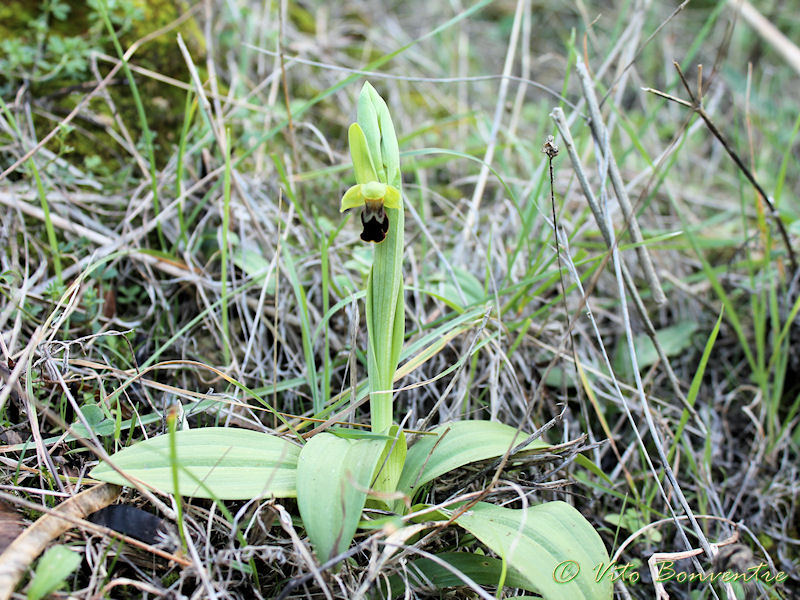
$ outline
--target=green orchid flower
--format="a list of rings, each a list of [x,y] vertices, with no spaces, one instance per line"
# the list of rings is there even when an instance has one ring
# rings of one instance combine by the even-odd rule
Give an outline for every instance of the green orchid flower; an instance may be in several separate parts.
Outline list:
[[[340,212],[354,208],[363,207],[361,218],[363,228],[361,239],[367,242],[381,243],[386,238],[389,228],[389,220],[385,209],[399,209],[403,206],[400,192],[396,187],[380,181],[371,156],[365,134],[358,123],[353,123],[348,132],[349,144],[357,183],[348,189],[342,198]]]

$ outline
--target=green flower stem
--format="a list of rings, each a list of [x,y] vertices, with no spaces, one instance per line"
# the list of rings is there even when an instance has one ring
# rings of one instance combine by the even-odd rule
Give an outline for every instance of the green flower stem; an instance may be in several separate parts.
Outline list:
[[[404,336],[404,296],[402,292],[403,209],[386,209],[390,224],[386,239],[381,243],[376,245],[373,264],[368,281],[366,307],[369,345],[368,352],[368,375],[370,386],[371,429],[376,432],[386,432],[393,422],[393,381]]]
[[[370,210],[384,211],[389,224],[385,239],[376,243],[373,262],[366,290],[366,314],[368,333],[368,372],[372,431],[384,433],[388,432],[393,423],[393,381],[404,337],[404,302],[402,268],[404,217],[402,199],[398,143],[387,105],[367,81],[362,88],[358,102],[357,121],[349,129],[349,142],[357,184],[349,189],[342,200],[341,210],[366,206],[368,200]]]

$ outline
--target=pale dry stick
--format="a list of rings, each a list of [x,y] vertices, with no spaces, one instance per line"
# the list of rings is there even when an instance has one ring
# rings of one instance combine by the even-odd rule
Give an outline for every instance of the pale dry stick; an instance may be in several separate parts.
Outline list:
[[[635,213],[629,199],[621,174],[609,145],[608,131],[603,121],[592,81],[586,66],[578,56],[576,63],[576,68],[589,112],[589,126],[596,144],[608,162],[610,179],[627,224],[632,241],[637,244],[636,251],[640,267],[651,291],[654,301],[658,304],[666,303],[666,298],[644,242]]]
[[[123,63],[118,62],[92,92],[86,95],[64,119],[29,151],[0,174],[0,180],[5,178],[35,154],[63,129],[62,127],[72,121],[78,114],[101,89],[107,86],[121,68]],[[142,45],[177,27],[192,16],[199,5],[195,5],[173,21],[161,28],[146,35],[134,42],[124,54],[123,58],[127,62]]]
[[[187,549],[192,561],[195,570],[207,594],[197,597],[208,598],[212,600],[217,600],[218,596],[209,576],[206,564],[204,564],[200,557],[192,537],[188,535],[184,537]],[[182,502],[181,498],[175,497],[175,502]],[[184,527],[184,523],[177,523],[177,527]]]
[[[51,215],[54,223],[67,230],[87,236],[91,241],[104,245],[92,255],[85,257],[62,271],[62,278],[67,279],[77,274],[93,261],[119,250],[128,252],[130,256],[146,264],[150,264],[168,274],[182,279],[196,273],[198,269],[183,268],[166,260],[160,260],[156,257],[141,253],[132,247],[124,248],[126,244],[141,238],[151,231],[156,228],[157,224],[172,216],[172,212],[183,199],[204,185],[207,180],[215,177],[222,172],[223,167],[219,167],[187,189],[178,197],[162,209],[160,213],[137,228],[129,231],[115,240],[101,234],[74,224],[62,218],[56,219],[57,215]],[[43,218],[43,213],[34,206],[23,203],[13,205],[25,207],[22,211],[38,218]],[[33,288],[31,294],[41,294],[56,278],[52,278]],[[0,192],[0,204],[6,203],[4,195]],[[91,232],[91,237],[87,232]]]
[[[554,98],[572,108],[576,108],[576,105],[556,91],[534,80],[512,75],[486,75],[455,77],[430,77],[406,76],[376,71],[368,71],[360,69],[339,66],[323,62],[304,59],[293,56],[290,61],[342,73],[361,75],[371,80],[376,79],[422,83],[451,83],[458,84],[483,81],[506,80],[510,82],[517,82],[540,90],[550,95]],[[242,45],[261,53],[277,58],[280,53],[246,43]]]
[[[489,175],[489,165],[492,164],[502,117],[505,109],[505,103],[508,91],[509,81],[508,77],[512,70],[515,59],[525,0],[517,0],[517,4],[507,50],[501,82],[499,88],[492,125],[486,150],[482,162],[477,182],[474,189],[469,209],[463,229],[461,244],[465,244],[470,236],[477,221],[477,214]]]
[[[639,396],[646,422],[667,478],[680,504],[694,526],[696,534],[703,544],[704,549],[708,549],[708,543],[695,520],[688,504],[666,459],[662,444],[653,420],[643,387],[633,346],[633,338],[621,270],[621,262],[616,242],[612,237],[611,251],[610,255],[613,260],[622,309],[623,321],[629,348],[630,358],[636,381],[636,391]],[[657,473],[649,454],[645,450],[644,442],[628,404],[620,394],[618,384],[616,389],[622,400],[623,409],[650,471],[655,474]],[[675,513],[660,479],[655,478],[656,483],[667,506],[675,518]],[[608,161],[598,154],[598,160],[601,172],[607,173]],[[607,211],[604,215],[606,222],[606,229],[611,236],[613,231]],[[679,528],[679,532],[687,548],[691,547],[685,533]],[[699,571],[703,568],[695,561]]]
[[[709,544],[697,522],[669,463],[645,393],[634,345],[634,338],[631,326],[629,309],[621,271],[622,260],[616,241],[613,237],[610,255],[613,261],[622,315],[623,328],[625,333],[631,366],[633,372],[636,390],[647,427],[665,475],[680,506],[689,519],[702,546],[710,558],[713,558]],[[633,417],[629,404],[623,400],[623,409],[650,471],[656,476],[655,480],[662,498],[673,518],[676,517],[671,498],[667,494],[654,466],[651,458],[646,449],[636,421]],[[597,153],[598,170],[604,179],[600,190],[608,232],[613,236],[614,233],[610,218],[609,205],[606,191],[605,182],[611,160],[610,153],[604,155]],[[687,549],[691,546],[684,531],[678,527],[678,533]],[[702,572],[701,564],[695,559],[695,567]],[[712,588],[711,593],[716,599],[716,594]],[[607,137],[603,142],[608,143]]]
[[[616,89],[614,100],[616,105],[620,105],[624,94],[627,81],[631,73],[631,66],[634,61],[633,57],[641,50],[637,46],[641,37],[645,19],[645,12],[651,0],[638,0],[629,21],[629,27],[631,31],[631,39],[621,51],[617,68],[617,72],[614,77],[612,86],[608,90],[604,99],[606,98]],[[610,111],[607,127],[609,132],[609,136],[613,133],[619,113],[615,111]]]
[[[617,77],[621,78],[633,65],[645,47],[655,38],[657,34],[679,14],[689,4],[691,0],[683,0],[683,2],[675,8],[671,14],[652,32],[638,48],[628,64],[621,70],[623,72]],[[617,86],[619,79],[611,82],[604,97],[599,103],[601,107],[610,94],[612,89]],[[610,64],[607,60],[601,68],[597,71],[596,75],[599,79]],[[648,5],[651,0],[647,0]]]
[[[146,77],[185,91],[194,91],[193,84],[189,84],[182,81],[134,64],[130,63],[128,65],[130,70]],[[241,100],[231,99],[227,99],[229,104],[236,108],[242,108],[249,111],[263,114],[269,112],[264,106],[252,104]],[[99,52],[94,54],[95,57],[104,61],[115,65],[120,62],[118,58]],[[206,92],[210,97],[217,98],[214,94]]]
[[[663,559],[672,560],[694,557],[702,553],[702,549],[694,549],[679,553],[655,553],[648,559],[648,564],[656,590],[657,597],[669,599],[663,585],[659,580],[659,572],[655,570],[655,563]],[[617,563],[625,549],[637,538],[649,530],[674,521],[671,517],[646,524],[633,533],[621,543],[611,559],[610,564]],[[697,519],[721,521],[734,527],[734,533],[724,541],[710,545],[715,552],[721,547],[735,543],[738,539],[738,525],[729,519],[710,515],[697,515]],[[676,519],[680,521],[688,520],[687,516],[681,516]],[[735,600],[730,591],[726,590],[730,600]]]
[[[109,253],[115,250],[124,243],[122,239],[115,241],[111,238],[81,225],[76,224],[71,221],[51,212],[50,216],[53,225],[60,229],[85,237],[89,240],[106,247],[112,247]],[[187,271],[168,262],[148,254],[131,249],[130,256],[146,264],[150,264],[174,277],[183,277],[187,276]],[[43,210],[26,202],[18,202],[16,194],[0,192],[0,204],[19,209],[23,213],[36,219],[44,221],[45,217]],[[83,267],[82,261],[64,270],[63,274],[66,278],[70,277]],[[32,289],[32,293],[37,294],[49,285],[49,280]],[[84,262],[90,262],[92,257],[88,257]]]
[[[91,600],[101,600],[107,596],[111,589],[120,586],[131,586],[142,592],[145,592],[160,597],[166,597],[164,596],[174,597],[174,593],[170,590],[158,588],[150,584],[137,580],[132,579],[125,577],[120,577],[113,579],[104,585],[100,592],[91,597]]]
[[[768,20],[747,0],[728,0],[729,6],[738,11],[746,22],[762,37],[764,41],[775,49],[799,75],[800,73],[800,48]]]
[[[647,531],[668,523],[674,523],[675,519],[669,518],[665,518],[646,524],[628,536],[619,546],[611,558],[611,562],[617,562],[621,557],[626,548],[631,544],[639,537]],[[696,518],[702,520],[718,521],[728,524],[735,529],[739,526],[730,519],[713,515],[697,515]],[[689,517],[683,516],[678,516],[677,521],[687,521]],[[737,540],[735,539],[727,543],[732,543]],[[725,545],[721,543],[717,546]]]
[[[657,337],[656,332],[643,301],[627,266],[623,261],[621,265],[623,279],[634,303],[636,310],[644,325],[646,333],[651,340],[667,375],[675,395],[694,418],[703,433],[707,435],[707,429],[694,408],[688,403],[687,399],[680,386],[680,382],[673,370],[669,359],[662,345]],[[614,244],[614,237],[604,217],[603,213],[585,174],[562,109],[557,106],[550,115],[557,127],[567,149],[574,171],[606,245],[610,250]]]
[[[702,547],[709,559],[713,559],[713,552],[685,497],[669,462],[658,430],[655,424],[644,389],[637,359],[621,267],[621,257],[615,242],[612,246],[612,257],[617,281],[623,324],[626,336],[630,362],[643,415],[654,446],[665,475],[680,506],[687,516]],[[657,472],[648,453],[627,402],[623,402],[623,407],[634,434],[652,473],[656,476]],[[665,491],[661,480],[656,477],[655,481],[665,502],[673,517],[676,517],[669,496]],[[687,548],[691,547],[684,531],[678,527],[678,532]],[[699,562],[695,561],[698,570],[702,570]],[[606,220],[610,219],[606,209]]]
[[[693,558],[703,553],[703,549],[692,549],[686,551],[662,553],[653,553],[647,561],[648,567],[656,594],[656,600],[670,600],[670,596],[666,591],[662,578],[661,570],[656,565],[661,562],[672,562],[689,558]],[[719,547],[735,543],[738,538],[738,532],[734,532],[734,534],[719,544],[710,544],[716,556]],[[739,600],[731,585],[724,579],[722,579],[727,598],[729,600]],[[706,575],[703,571],[700,574],[701,581],[709,579],[713,575]]]
[[[189,71],[191,79],[194,85],[194,91],[198,96],[209,123],[211,130],[223,156],[225,155],[226,142],[223,132],[219,130],[217,121],[214,118],[214,112],[211,105],[191,56],[180,34],[178,34],[176,39],[180,51],[183,57]]]
[[[532,12],[531,1],[526,1],[522,21],[521,55],[520,60],[520,77],[524,79],[528,79],[531,71],[531,48]],[[517,88],[508,125],[508,135],[510,139],[516,137],[516,133],[525,101],[526,92],[528,85],[522,81]],[[511,151],[513,147],[509,146],[506,151]]]
[[[106,88],[102,88],[101,95],[106,105],[112,116],[113,122],[119,130],[119,135],[114,129],[112,125],[108,124],[104,126],[106,133],[134,158],[143,177],[146,178],[150,177],[149,168],[146,160],[138,150],[136,144],[124,122],[115,102]],[[99,71],[97,58],[93,53],[91,56],[91,65],[92,73],[98,81],[103,79]]]

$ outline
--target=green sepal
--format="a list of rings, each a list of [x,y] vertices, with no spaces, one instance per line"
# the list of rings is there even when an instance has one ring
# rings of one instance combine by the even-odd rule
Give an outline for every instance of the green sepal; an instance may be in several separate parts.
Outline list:
[[[377,181],[378,177],[371,155],[367,140],[363,131],[358,123],[353,123],[348,130],[348,141],[357,183],[362,184]]]
[[[360,184],[356,184],[348,189],[341,200],[340,213],[350,209],[364,206],[365,202],[364,197],[362,193]]]

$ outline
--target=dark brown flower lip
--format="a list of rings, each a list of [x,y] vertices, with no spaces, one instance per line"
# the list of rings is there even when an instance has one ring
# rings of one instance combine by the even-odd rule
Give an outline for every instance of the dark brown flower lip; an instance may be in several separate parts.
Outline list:
[[[389,219],[381,203],[376,209],[366,204],[361,213],[361,220],[363,228],[361,235],[361,239],[366,242],[380,243],[385,239],[389,228]]]

